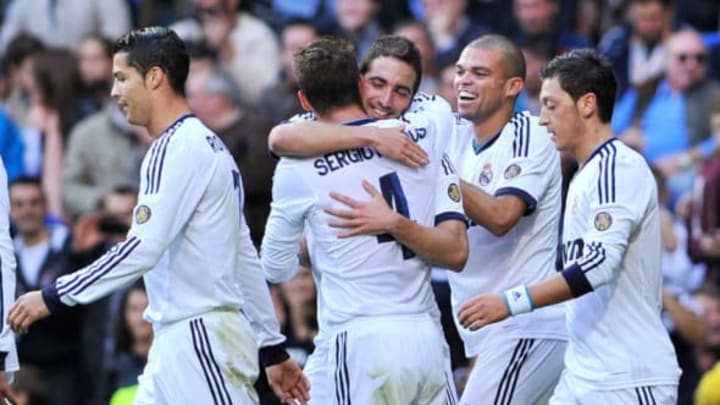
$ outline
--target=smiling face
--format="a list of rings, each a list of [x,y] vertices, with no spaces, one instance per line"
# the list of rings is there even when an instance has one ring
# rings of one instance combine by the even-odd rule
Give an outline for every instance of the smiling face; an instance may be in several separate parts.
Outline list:
[[[413,87],[417,77],[412,67],[408,64],[396,58],[387,56],[382,56],[375,59],[370,63],[368,71],[362,76],[361,85],[361,95],[363,107],[367,114],[377,119],[397,118],[409,107],[413,96]]]
[[[457,96],[457,110],[460,116],[473,122],[483,121],[500,110],[508,95],[506,85],[508,80],[505,76],[503,62],[503,56],[500,51],[492,49],[465,47],[456,64],[454,83]]]
[[[119,52],[113,56],[113,84],[111,92],[111,96],[117,100],[118,104],[128,120],[131,124],[143,126],[147,126],[151,115],[150,100],[150,96],[149,91],[146,87],[144,79],[136,68],[128,65],[127,60],[128,55],[124,52]]]
[[[572,98],[561,86],[557,77],[551,77],[543,80],[540,93],[541,107],[539,123],[547,128],[557,149],[561,151],[568,151],[572,152],[577,147],[578,139],[578,134],[581,133],[582,124],[576,102]]]

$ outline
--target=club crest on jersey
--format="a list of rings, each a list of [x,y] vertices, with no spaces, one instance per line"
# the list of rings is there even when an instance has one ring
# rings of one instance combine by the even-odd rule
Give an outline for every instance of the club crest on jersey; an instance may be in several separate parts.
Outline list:
[[[151,209],[146,205],[141,205],[139,206],[138,206],[135,212],[135,220],[137,224],[143,224],[147,222],[150,218],[151,216]]]
[[[597,230],[604,231],[608,229],[612,224],[612,218],[610,214],[606,212],[601,212],[596,215],[594,220],[594,224]]]
[[[483,165],[483,169],[480,175],[479,179],[479,183],[481,186],[485,186],[489,185],[493,178],[492,165],[489,163],[487,163]]]
[[[448,188],[448,195],[451,200],[455,202],[459,202],[461,199],[461,192],[459,186],[455,183],[451,183]]]
[[[521,168],[518,164],[513,163],[505,169],[504,176],[505,179],[509,179],[513,178],[517,176],[521,173]]]

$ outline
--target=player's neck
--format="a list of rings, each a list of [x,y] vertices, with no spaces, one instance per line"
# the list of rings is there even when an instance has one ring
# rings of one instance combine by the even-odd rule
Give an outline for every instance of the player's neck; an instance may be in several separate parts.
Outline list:
[[[181,97],[175,97],[162,100],[164,104],[155,106],[151,119],[147,126],[148,134],[154,139],[158,138],[165,130],[182,116],[191,113],[191,109],[185,99]]]
[[[509,109],[499,111],[492,115],[484,119],[478,120],[473,122],[473,128],[475,137],[479,144],[486,142],[499,133],[510,120],[513,114],[513,110]]]
[[[600,124],[598,125],[590,125],[585,128],[583,135],[584,139],[578,145],[571,153],[578,163],[580,167],[583,167],[588,160],[598,148],[614,136],[611,128],[609,124]]]
[[[355,105],[340,107],[332,109],[324,114],[318,114],[318,121],[330,123],[340,123],[354,120],[362,118],[367,117],[367,115],[359,106]]]

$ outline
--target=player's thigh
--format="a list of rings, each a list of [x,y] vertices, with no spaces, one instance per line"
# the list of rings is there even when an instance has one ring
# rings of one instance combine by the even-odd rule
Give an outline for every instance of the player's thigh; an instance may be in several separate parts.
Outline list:
[[[156,335],[146,369],[140,379],[139,400],[157,404],[198,403],[217,404],[226,403],[253,404],[258,402],[253,386],[258,371],[257,358],[257,347],[248,322],[238,313],[213,312],[196,318],[173,325]]]
[[[313,352],[308,358],[305,364],[303,371],[309,381],[311,388],[311,395],[310,404],[315,405],[323,405],[332,403],[333,384],[332,375],[332,365],[329,360],[328,345],[317,345]]]
[[[677,402],[677,385],[667,385],[649,386],[612,390],[600,390],[578,384],[573,384],[570,378],[564,373],[550,400],[550,405],[554,405],[613,404],[661,405],[675,405]]]
[[[333,395],[335,403],[396,404],[412,403],[417,404],[440,404],[453,403],[455,395],[454,388],[449,373],[449,358],[444,338],[437,325],[430,317],[397,317],[355,323],[335,337],[331,345],[330,360],[332,365]]]
[[[557,384],[564,367],[563,360],[567,342],[561,340],[524,338],[520,339],[500,338],[493,340],[492,347],[482,351],[477,358],[462,395],[460,403],[465,405],[496,404],[546,404]]]

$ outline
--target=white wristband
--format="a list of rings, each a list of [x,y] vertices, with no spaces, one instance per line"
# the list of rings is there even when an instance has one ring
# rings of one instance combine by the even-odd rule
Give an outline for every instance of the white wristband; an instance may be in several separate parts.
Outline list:
[[[503,296],[511,316],[513,316],[524,313],[530,312],[534,310],[534,304],[527,288],[525,285],[520,285],[504,292]]]

